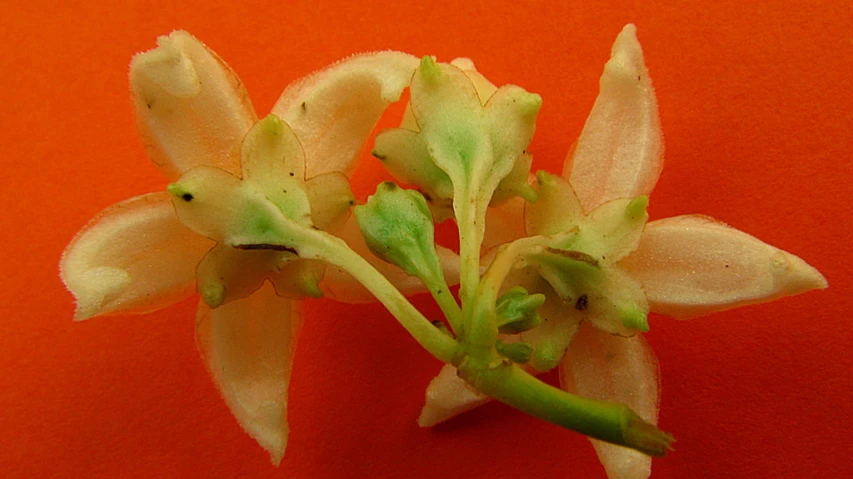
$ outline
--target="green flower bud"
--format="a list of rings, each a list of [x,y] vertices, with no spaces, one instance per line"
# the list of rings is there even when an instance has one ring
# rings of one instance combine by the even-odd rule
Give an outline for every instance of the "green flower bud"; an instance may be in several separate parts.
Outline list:
[[[419,278],[429,285],[439,279],[443,282],[443,275],[439,258],[434,245],[434,224],[428,207],[422,195],[416,191],[403,189],[392,182],[384,182],[378,186],[375,194],[370,197],[365,205],[357,206],[354,210],[356,218],[368,248],[378,257],[403,269],[406,273]]]
[[[523,286],[515,286],[497,300],[496,310],[499,332],[505,334],[515,334],[532,329],[540,324],[542,320],[537,310],[545,301],[545,294],[536,294],[530,295]]]
[[[495,345],[495,347],[498,353],[503,356],[518,364],[525,364],[529,362],[534,349],[530,344],[524,342],[506,343],[504,341],[498,340]]]

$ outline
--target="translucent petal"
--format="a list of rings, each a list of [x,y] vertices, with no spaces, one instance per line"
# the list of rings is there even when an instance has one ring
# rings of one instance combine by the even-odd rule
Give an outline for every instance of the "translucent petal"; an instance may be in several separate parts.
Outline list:
[[[244,136],[257,119],[254,109],[239,78],[217,55],[185,31],[176,31],[167,36],[158,37],[158,48],[136,55],[130,65],[130,80],[139,129],[152,161],[171,179],[176,178],[196,165],[213,165],[235,174],[240,172],[240,145]]]
[[[245,431],[270,453],[273,463],[278,465],[284,455],[289,431],[287,420],[287,394],[297,336],[301,325],[300,303],[277,296],[272,286],[267,283],[250,297],[238,300],[213,310],[200,303],[197,319],[196,342],[201,355],[213,379],[234,416]]]
[[[587,325],[582,325],[561,366],[561,382],[563,389],[582,396],[626,404],[645,420],[653,424],[657,424],[659,406],[659,370],[655,355],[641,334],[627,338],[611,335]],[[611,479],[644,479],[650,476],[651,458],[634,450],[591,439],[599,458]]]
[[[653,311],[679,318],[684,318],[745,305],[769,301],[785,296],[798,294],[814,289],[821,289],[827,286],[826,280],[818,271],[796,256],[766,244],[754,237],[710,218],[697,215],[687,215],[650,222],[646,227],[637,250],[619,264],[643,285]]]
[[[609,201],[595,208],[582,222],[573,244],[579,245],[581,250],[606,264],[611,264],[623,258],[628,254],[636,249],[648,218],[646,207],[648,203],[648,198],[643,196],[634,199],[622,198]]]
[[[291,178],[295,181],[301,181],[305,179],[305,163],[303,151],[299,141],[290,127],[275,115],[269,115],[250,128],[241,145],[241,163],[243,179],[260,180],[270,175],[283,178]]]
[[[636,27],[628,24],[617,37],[600,81],[600,92],[579,138],[564,166],[563,176],[569,179],[587,213],[603,202],[617,198],[631,198],[649,194],[654,187],[663,165],[663,143],[655,96],[636,34]]]
[[[329,172],[314,177],[306,181],[304,186],[311,209],[311,219],[313,226],[325,231],[334,231],[342,225],[349,215],[351,207],[356,203],[351,190],[349,181],[345,175],[339,172]]]
[[[404,88],[408,86],[418,62],[415,57],[400,52],[386,51],[355,56],[317,72],[289,86],[278,100],[272,111],[290,125],[304,147],[306,159],[306,176],[310,178],[331,171],[350,173],[366,139],[376,123],[389,104],[398,100]]]
[[[435,165],[431,157],[423,136],[415,131],[400,128],[386,130],[377,136],[372,154],[381,161],[388,172],[395,178],[407,184],[416,186],[430,196],[430,202],[446,200],[452,200],[453,194],[453,187],[450,179],[445,172]]]
[[[485,106],[485,113],[491,125],[492,140],[495,155],[505,157],[515,164],[524,156],[535,131],[535,120],[542,104],[541,96],[530,93],[515,85],[503,85],[488,100]],[[527,187],[527,178],[529,171],[530,159],[520,161],[526,161],[528,168],[519,177],[520,183]],[[496,158],[495,163],[501,163]]]
[[[177,219],[168,195],[164,193],[154,193],[126,200],[104,210],[76,235],[64,252],[60,264],[61,278],[77,300],[76,320],[82,320],[95,316],[115,312],[127,312],[144,313],[165,307],[193,293],[196,266],[206,251],[213,247],[213,242],[192,232]]]
[[[427,388],[425,396],[425,403],[417,423],[422,427],[430,427],[492,400],[489,396],[482,395],[473,390],[466,382],[457,375],[457,369],[449,364],[445,364],[437,376],[432,380]]]
[[[526,201],[520,197],[514,197],[496,206],[489,207],[486,212],[484,239],[482,245],[482,251],[486,252],[499,245],[513,241],[526,236],[524,228],[524,212]]]
[[[346,222],[337,234],[357,253],[366,259],[396,287],[406,296],[427,292],[426,288],[420,280],[407,274],[401,269],[374,256],[369,250],[364,240],[354,214]],[[375,301],[375,297],[353,277],[344,271],[329,265],[321,286],[326,296],[339,301],[355,303]],[[459,279],[459,260],[457,254],[446,248],[437,245],[437,250],[447,282],[450,286],[458,284]]]
[[[567,231],[576,225],[584,216],[584,211],[570,183],[562,178],[540,170],[536,175],[537,182],[539,186],[539,197],[536,203],[525,205],[524,219],[527,235],[551,235]]]
[[[260,288],[264,281],[283,268],[295,255],[291,253],[271,250],[239,250],[225,244],[218,244],[206,254],[197,267],[197,288],[203,300],[208,306],[215,308],[235,300],[247,297]]]

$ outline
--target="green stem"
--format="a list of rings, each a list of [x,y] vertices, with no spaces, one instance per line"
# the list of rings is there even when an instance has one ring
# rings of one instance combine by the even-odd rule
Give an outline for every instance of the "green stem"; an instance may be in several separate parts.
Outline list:
[[[604,441],[632,448],[651,456],[664,456],[674,438],[645,421],[624,404],[588,399],[565,392],[544,383],[508,361],[496,363],[494,358],[468,356],[458,365],[461,377],[473,385],[477,390],[524,412],[558,425]]]
[[[348,247],[344,241],[325,232],[300,228],[300,232],[297,244],[304,245],[298,250],[301,257],[319,259],[344,269],[369,290],[389,311],[408,332],[428,351],[440,361],[449,362],[458,348],[456,341],[438,329],[413,306],[393,284],[366,260]]]
[[[463,198],[458,207],[454,202],[454,207],[459,231],[460,251],[460,296],[463,312],[468,311],[476,302],[476,296],[480,279],[480,250],[483,237],[481,226],[485,220],[485,210],[481,214],[475,205],[467,201],[469,197],[466,191],[460,188],[455,194],[455,198]],[[468,317],[469,312],[464,315]]]
[[[436,279],[428,282],[424,281],[428,289],[450,324],[451,329],[458,334],[462,326],[462,312],[460,307],[453,296],[444,280],[442,275],[440,282]]]

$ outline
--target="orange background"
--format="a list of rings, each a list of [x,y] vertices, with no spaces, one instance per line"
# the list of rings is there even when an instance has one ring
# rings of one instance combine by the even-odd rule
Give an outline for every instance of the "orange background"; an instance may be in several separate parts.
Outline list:
[[[853,149],[853,7],[849,0],[752,2],[635,1],[408,3],[252,2],[92,2],[73,7],[57,1],[6,2],[0,22],[0,144],[2,212],[0,354],[0,477],[287,477],[292,478],[605,477],[583,437],[493,403],[430,431],[416,427],[424,388],[439,366],[380,307],[339,305],[329,300],[307,301],[307,320],[298,346],[290,398],[291,437],[282,467],[273,469],[265,452],[238,427],[209,379],[193,345],[194,299],[153,314],[72,322],[73,302],[57,277],[59,255],[74,233],[101,209],[127,197],[164,188],[166,182],[148,162],[136,134],[126,81],[130,55],[154,46],[156,36],[183,27],[208,44],[238,72],[263,115],[290,81],[347,55],[368,50],[395,49],[445,60],[467,55],[496,84],[511,82],[542,95],[545,101],[532,148],[536,167],[558,172],[565,152],[578,135],[597,92],[597,81],[615,36],[624,23],[636,22],[660,104],[668,160],[650,207],[653,219],[687,213],[706,213],[802,257],[826,274],[829,290],[685,322],[654,316],[648,338],[660,358],[663,389],[661,427],[677,435],[676,451],[653,464],[654,478],[853,477],[850,459],[853,283],[851,279],[851,157]],[[368,157],[355,180],[362,197],[382,175]],[[416,302],[435,315],[428,297]]]

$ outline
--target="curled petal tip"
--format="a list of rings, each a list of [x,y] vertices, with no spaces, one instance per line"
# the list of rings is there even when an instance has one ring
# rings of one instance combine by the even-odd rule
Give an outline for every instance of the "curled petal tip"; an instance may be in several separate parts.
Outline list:
[[[171,95],[180,98],[187,98],[197,95],[200,89],[200,82],[195,68],[192,61],[185,54],[182,47],[184,42],[195,40],[186,31],[176,31],[167,36],[158,37],[156,48],[138,54],[133,57],[130,67],[131,86],[137,87],[143,78],[155,84]]]

